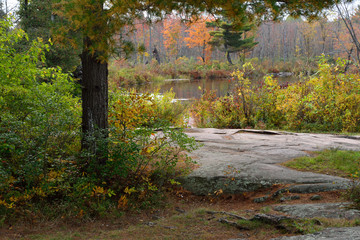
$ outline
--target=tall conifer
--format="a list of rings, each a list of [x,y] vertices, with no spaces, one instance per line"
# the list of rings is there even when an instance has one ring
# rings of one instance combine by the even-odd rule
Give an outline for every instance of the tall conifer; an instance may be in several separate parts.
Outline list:
[[[250,31],[254,25],[248,24],[237,26],[235,24],[224,21],[220,22],[207,22],[207,27],[215,27],[219,29],[217,30],[209,32],[212,37],[209,43],[213,46],[224,52],[228,61],[231,65],[233,64],[231,58],[230,54],[235,53],[253,48],[258,42],[254,42],[254,37],[250,37],[246,38],[246,32]]]

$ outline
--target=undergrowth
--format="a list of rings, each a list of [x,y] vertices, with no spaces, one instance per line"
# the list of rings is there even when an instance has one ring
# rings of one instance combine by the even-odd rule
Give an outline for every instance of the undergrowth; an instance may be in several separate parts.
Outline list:
[[[151,207],[160,202],[163,197],[163,192],[172,185],[177,185],[176,177],[189,171],[191,161],[186,154],[197,147],[195,141],[184,134],[182,128],[185,118],[184,106],[179,103],[173,103],[174,94],[155,95],[115,91],[110,96],[108,138],[96,138],[105,134],[96,132],[91,136],[80,136],[81,111],[80,100],[76,95],[76,82],[58,68],[45,68],[45,54],[49,46],[41,40],[34,41],[26,53],[15,48],[16,44],[27,39],[26,34],[20,29],[12,29],[11,20],[0,21],[0,94],[0,216],[1,224],[24,220],[61,218],[82,220],[107,215],[111,213],[120,214],[124,211]],[[81,137],[96,144],[97,153],[81,150],[80,141]]]

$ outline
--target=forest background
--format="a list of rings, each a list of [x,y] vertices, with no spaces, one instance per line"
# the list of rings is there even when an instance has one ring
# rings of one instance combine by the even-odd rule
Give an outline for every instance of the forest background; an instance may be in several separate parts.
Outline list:
[[[356,46],[339,12],[343,13],[346,20],[351,22],[355,31],[355,36],[359,36],[359,10],[354,3],[345,5],[339,5],[340,9],[334,8],[323,13],[324,15],[313,21],[308,21],[304,18],[294,18],[286,15],[280,22],[263,22],[259,25],[254,25],[250,32],[245,33],[242,37],[254,37],[254,41],[258,43],[255,47],[236,53],[231,54],[237,63],[244,64],[244,57],[261,63],[263,72],[275,72],[279,71],[298,72],[307,68],[311,69],[316,68],[316,57],[323,54],[333,59],[351,57],[356,63]],[[162,63],[174,62],[178,58],[184,57],[201,61],[201,57],[205,55],[207,63],[211,60],[224,61],[226,57],[222,51],[209,45],[210,33],[215,28],[207,28],[205,22],[215,20],[212,16],[203,15],[199,19],[185,23],[180,16],[174,15],[167,16],[163,21],[148,22],[151,19],[135,20],[134,27],[125,28],[113,37],[131,44],[119,46],[118,56],[114,55],[114,59],[122,59],[126,57],[128,61],[133,66],[140,64],[150,63],[154,56],[154,48],[156,48]],[[33,20],[37,19],[36,23],[31,24],[30,38],[42,37],[47,40],[51,36],[50,29],[52,25],[45,20],[54,9],[49,1],[42,1],[42,4],[32,1],[32,5],[36,8],[36,16],[32,16]],[[16,12],[19,8],[18,0],[2,0],[3,12]],[[71,61],[71,63],[61,64],[64,69],[72,71],[78,66],[78,62]],[[204,41],[206,50],[204,55]],[[61,54],[68,54],[66,51]],[[345,10],[342,6],[347,6]]]

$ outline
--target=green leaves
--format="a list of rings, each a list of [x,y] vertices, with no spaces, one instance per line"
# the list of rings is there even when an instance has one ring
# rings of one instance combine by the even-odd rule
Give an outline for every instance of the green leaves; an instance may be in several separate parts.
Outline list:
[[[1,61],[0,68],[0,91],[1,95],[0,102],[0,172],[6,174],[0,174],[0,182],[5,184],[0,184],[0,202],[7,203],[2,206],[10,206],[14,208],[25,204],[32,198],[46,198],[55,194],[63,185],[64,170],[69,163],[65,160],[77,148],[73,141],[79,137],[79,129],[80,117],[78,104],[79,99],[73,96],[74,84],[67,74],[62,73],[61,68],[47,68],[43,67],[45,60],[44,55],[49,46],[41,40],[33,41],[29,50],[25,52],[19,51],[14,47],[20,41],[26,41],[26,34],[21,30],[12,28],[11,19],[0,21],[0,57]]]

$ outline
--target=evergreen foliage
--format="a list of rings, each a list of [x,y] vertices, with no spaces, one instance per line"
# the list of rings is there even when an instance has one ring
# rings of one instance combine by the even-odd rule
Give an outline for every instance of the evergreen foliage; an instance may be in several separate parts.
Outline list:
[[[4,5],[2,1],[0,1],[0,17],[1,19],[5,17],[6,15],[6,8],[4,11]]]
[[[26,32],[30,42],[39,38],[41,38],[45,41],[52,39],[56,29],[66,27],[67,23],[64,19],[60,18],[54,14],[54,6],[55,0],[33,0],[31,1],[21,1],[18,13],[20,17],[20,27]],[[48,52],[46,52],[46,65],[49,67],[55,67],[60,66],[65,72],[73,72],[80,63],[78,56],[80,52],[69,43],[60,45],[58,42],[54,42],[50,47]],[[21,41],[21,47],[26,49],[29,48],[29,42]],[[78,34],[74,32],[70,31],[66,33],[73,38],[78,38]]]
[[[209,42],[212,46],[216,47],[225,53],[229,64],[233,65],[230,54],[235,53],[253,48],[258,42],[254,42],[254,37],[246,37],[246,32],[250,31],[254,25],[250,24],[245,24],[241,26],[236,26],[235,24],[224,21],[219,22],[221,23],[215,22],[207,22],[207,27],[217,27],[219,30],[209,32],[212,37]]]

